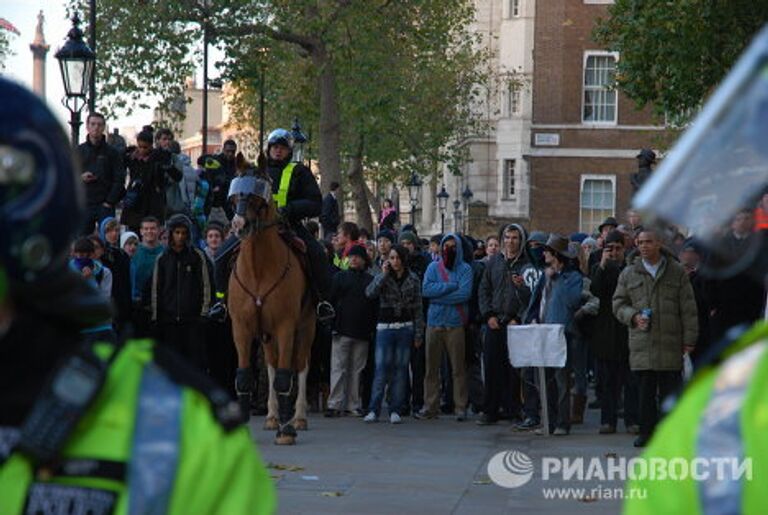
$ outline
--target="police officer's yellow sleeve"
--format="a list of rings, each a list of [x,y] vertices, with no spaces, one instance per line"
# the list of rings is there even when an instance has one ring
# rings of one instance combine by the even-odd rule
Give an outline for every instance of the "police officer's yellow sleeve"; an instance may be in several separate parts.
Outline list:
[[[228,432],[213,418],[208,401],[196,391],[185,389],[182,419],[182,438],[175,484],[169,510],[170,514],[269,514],[274,512],[276,507],[276,496],[273,483],[246,427],[241,427]]]

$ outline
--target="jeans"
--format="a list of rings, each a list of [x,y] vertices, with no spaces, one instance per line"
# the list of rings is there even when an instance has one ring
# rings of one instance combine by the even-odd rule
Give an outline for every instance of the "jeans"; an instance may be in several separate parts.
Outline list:
[[[405,393],[411,349],[414,339],[414,332],[412,327],[405,327],[397,329],[381,329],[377,331],[375,351],[375,374],[372,388],[371,399],[368,410],[379,415],[386,385],[392,390],[389,412],[400,414],[405,401]]]

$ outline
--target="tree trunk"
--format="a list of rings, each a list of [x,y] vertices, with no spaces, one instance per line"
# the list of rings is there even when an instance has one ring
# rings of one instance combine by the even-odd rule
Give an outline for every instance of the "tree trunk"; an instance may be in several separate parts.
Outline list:
[[[323,195],[329,191],[331,182],[341,183],[340,138],[340,113],[337,94],[335,70],[326,50],[324,44],[318,44],[312,53],[312,59],[319,72],[318,84],[320,101],[319,134],[319,166],[321,173],[321,179],[320,184]],[[339,195],[339,206],[343,214],[343,195]]]
[[[373,223],[371,215],[369,200],[363,174],[362,158],[364,145],[362,137],[360,136],[354,153],[350,159],[348,174],[348,179],[352,195],[354,199],[357,223],[359,227],[364,227],[371,233],[373,233]]]

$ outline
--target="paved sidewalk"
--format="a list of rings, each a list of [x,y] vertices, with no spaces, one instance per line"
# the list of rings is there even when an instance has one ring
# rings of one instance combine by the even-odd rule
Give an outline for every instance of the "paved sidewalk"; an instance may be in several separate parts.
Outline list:
[[[604,464],[606,456],[631,457],[639,454],[632,446],[634,437],[625,433],[597,435],[599,411],[589,410],[586,425],[576,426],[569,437],[549,437],[514,431],[509,423],[480,427],[471,420],[460,423],[448,417],[430,421],[419,421],[407,416],[402,425],[394,426],[386,422],[365,425],[360,418],[325,419],[320,414],[309,417],[310,430],[299,434],[297,446],[279,447],[272,444],[274,432],[261,430],[262,418],[256,418],[251,422],[252,433],[265,460],[278,466],[301,467],[301,470],[271,469],[278,489],[279,514],[319,513],[475,514],[498,513],[618,513],[622,509],[620,500],[604,498],[609,494],[605,489],[622,488],[621,482],[571,481],[566,485],[555,480],[541,481],[541,457],[601,458]],[[510,450],[521,451],[529,456],[535,465],[534,476],[530,482],[518,488],[506,489],[489,482],[486,468],[490,458],[497,453]],[[541,489],[562,486],[591,489],[601,485],[600,493],[587,491],[574,494],[578,499],[544,499]]]

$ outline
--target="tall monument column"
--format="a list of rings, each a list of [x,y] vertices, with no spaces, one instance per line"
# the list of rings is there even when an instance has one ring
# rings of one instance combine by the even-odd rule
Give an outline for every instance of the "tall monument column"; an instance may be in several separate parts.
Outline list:
[[[38,22],[35,33],[34,41],[30,46],[33,56],[33,91],[43,98],[46,96],[45,88],[46,80],[45,66],[46,60],[46,55],[50,47],[46,44],[43,32],[44,15],[41,9],[38,15]]]

